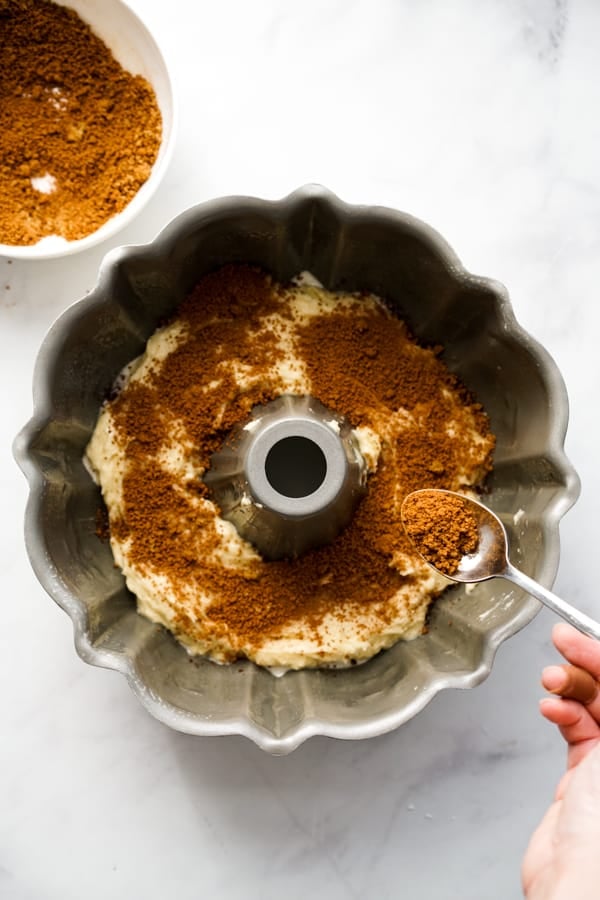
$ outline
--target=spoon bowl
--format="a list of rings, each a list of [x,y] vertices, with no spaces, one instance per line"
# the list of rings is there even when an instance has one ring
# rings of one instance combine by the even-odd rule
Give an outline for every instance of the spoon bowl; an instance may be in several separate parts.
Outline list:
[[[600,640],[600,624],[566,602],[515,567],[509,560],[509,541],[504,527],[498,516],[482,503],[458,493],[439,489],[422,489],[408,494],[403,501],[401,513],[406,532],[416,549],[429,565],[445,577],[460,583],[476,583],[496,577],[501,577],[512,582],[548,607],[583,633]],[[456,503],[461,504],[462,510],[476,531],[477,539],[475,549],[460,556],[459,543],[456,548],[458,561],[454,567],[443,569],[434,563],[435,555],[427,550],[427,544],[416,538],[414,511],[426,506],[430,515],[447,516],[456,513]],[[451,529],[444,529],[444,543],[448,545],[454,538]]]

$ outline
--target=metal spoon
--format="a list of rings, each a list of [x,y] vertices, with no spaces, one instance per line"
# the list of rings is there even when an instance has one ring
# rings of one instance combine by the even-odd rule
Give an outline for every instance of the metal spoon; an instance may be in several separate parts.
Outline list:
[[[401,513],[405,526],[409,518],[406,509],[408,499],[416,494],[423,495],[448,495],[459,498],[476,521],[478,532],[478,545],[474,552],[463,556],[454,572],[449,574],[438,569],[425,555],[421,554],[428,564],[437,571],[456,582],[465,583],[481,582],[498,576],[512,582],[532,596],[540,601],[584,634],[600,640],[600,624],[566,602],[512,565],[508,557],[508,538],[503,524],[495,514],[481,503],[453,492],[434,489],[425,489],[408,495],[404,500]]]

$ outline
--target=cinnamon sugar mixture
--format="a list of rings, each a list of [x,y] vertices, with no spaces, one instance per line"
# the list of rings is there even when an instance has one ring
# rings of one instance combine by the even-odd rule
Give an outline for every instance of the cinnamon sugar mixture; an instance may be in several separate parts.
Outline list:
[[[407,497],[403,506],[403,519],[408,534],[418,550],[427,561],[446,575],[451,576],[456,572],[463,557],[474,552],[480,543],[477,522],[468,504],[460,497],[444,493],[417,492]]]
[[[159,151],[162,135],[162,118],[153,89],[145,78],[125,71],[102,41],[73,9],[48,0],[0,0],[0,243],[28,246],[53,235],[72,241],[86,237],[124,209],[148,179]]]
[[[169,323],[150,338],[145,354],[132,365],[125,387],[103,408],[86,456],[100,484],[109,513],[111,547],[143,614],[166,626],[189,650],[226,663],[245,656],[262,665],[292,667],[351,664],[395,643],[422,633],[428,606],[447,584],[419,557],[405,533],[399,509],[406,494],[420,487],[440,487],[460,491],[481,481],[490,469],[494,441],[486,414],[440,359],[440,349],[419,347],[406,328],[375,296],[336,294],[305,284],[281,286],[263,272],[246,266],[227,266],[203,278]],[[351,422],[369,470],[367,492],[346,529],[329,545],[311,551],[295,560],[265,561],[218,513],[201,478],[233,425],[246,419],[252,407],[285,394],[310,394]]]

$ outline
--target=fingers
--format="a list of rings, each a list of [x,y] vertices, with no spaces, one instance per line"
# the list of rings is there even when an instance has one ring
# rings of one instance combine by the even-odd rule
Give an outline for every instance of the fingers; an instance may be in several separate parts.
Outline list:
[[[540,711],[544,717],[560,728],[562,734],[570,743],[595,738],[600,738],[600,727],[586,707],[576,701],[554,698],[545,698],[540,701]]]
[[[546,719],[559,727],[562,735],[569,745],[568,758],[568,767],[570,768],[578,764],[600,740],[600,727],[588,709],[578,702],[573,700],[546,698],[540,701],[540,711]]]
[[[542,677],[542,683],[546,688],[563,696],[578,700],[586,704],[591,715],[596,721],[600,723],[600,642],[584,635],[567,623],[559,623],[553,627],[552,636],[555,645],[571,665],[562,667],[550,667],[551,671],[545,670]],[[562,681],[558,671],[562,668]],[[596,683],[594,688],[592,678]],[[591,695],[595,689],[595,696]]]
[[[600,682],[600,642],[584,635],[573,627],[565,623],[558,623],[553,627],[552,638],[556,649],[573,665],[585,669]]]
[[[542,684],[549,692],[557,694],[565,698],[576,700],[586,705],[595,700],[600,690],[600,683],[585,669],[571,665],[562,665],[560,666],[550,666],[545,668],[542,673]]]

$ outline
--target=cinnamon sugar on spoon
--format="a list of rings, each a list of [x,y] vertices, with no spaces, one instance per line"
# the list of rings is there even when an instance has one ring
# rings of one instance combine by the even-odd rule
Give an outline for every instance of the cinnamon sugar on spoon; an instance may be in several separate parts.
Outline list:
[[[432,565],[446,575],[451,576],[457,571],[463,557],[475,552],[478,546],[479,538],[477,521],[467,505],[460,497],[442,492],[416,491],[405,499],[402,510],[404,526],[419,553]]]

